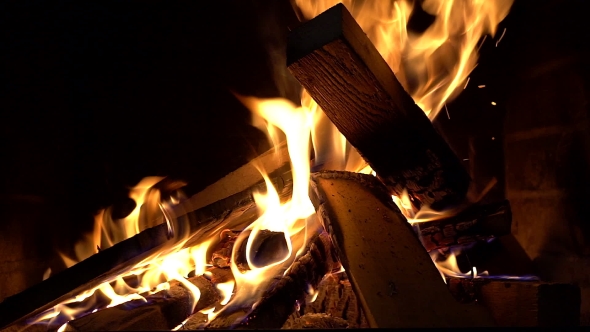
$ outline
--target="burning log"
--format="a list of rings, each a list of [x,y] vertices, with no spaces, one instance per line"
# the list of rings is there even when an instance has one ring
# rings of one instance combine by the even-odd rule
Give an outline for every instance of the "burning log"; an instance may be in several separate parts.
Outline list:
[[[320,219],[330,235],[336,251],[347,273],[358,300],[360,302],[370,327],[438,327],[483,326],[493,325],[491,318],[481,308],[461,305],[454,300],[442,281],[439,273],[404,217],[392,201],[388,191],[374,176],[345,172],[321,172],[312,175],[311,190],[310,196]]]
[[[511,214],[510,205],[508,201],[503,201],[498,203],[481,206],[473,206],[453,217],[427,222],[421,222],[414,224],[415,229],[427,251],[443,248],[455,245],[461,245],[487,239],[493,236],[497,237],[510,234],[512,221]]]
[[[66,327],[66,331],[107,331],[130,330],[170,330],[182,323],[189,315],[212,305],[220,299],[220,295],[211,281],[201,275],[187,279],[200,290],[200,297],[193,311],[191,302],[193,300],[189,290],[178,282],[172,282],[169,290],[161,291],[152,295],[145,296],[147,303],[137,300],[99,311],[69,322]]]
[[[273,174],[279,175],[287,172],[290,168],[290,158],[288,152],[286,140],[275,147],[264,153],[253,160],[227,175],[221,179],[190,198],[185,204],[187,210],[193,211],[214,203],[250,188],[261,183],[263,179],[259,169],[265,170],[269,174],[271,179],[273,179]]]
[[[345,319],[349,328],[368,328],[369,326],[360,304],[355,295],[349,280],[345,272],[326,275],[319,285],[317,291],[317,296],[313,302],[307,303],[301,307],[304,315],[325,313],[330,316]]]
[[[7,298],[0,304],[0,329],[21,320],[38,314],[84,291],[95,287],[125,272],[131,267],[169,246],[173,247],[180,238],[170,236],[169,226],[164,223],[147,229],[132,237],[99,252],[63,271],[22,292]],[[174,206],[172,214],[177,218],[175,233],[190,235],[189,240],[183,243],[184,248],[193,246],[218,234],[222,229],[243,229],[258,217],[252,192],[265,190],[266,186],[262,181],[254,186],[196,210],[192,210],[194,201],[186,201]],[[282,167],[268,175],[283,201],[291,197],[292,183],[290,168]]]
[[[549,283],[537,281],[507,280],[502,280],[482,278],[471,279],[457,278],[448,278],[448,287],[455,298],[464,303],[476,302],[487,308],[498,326],[532,326],[555,327],[578,326],[580,322],[580,315],[581,295],[579,287],[571,284]]]
[[[248,309],[231,313],[227,315],[221,315],[212,321],[208,328],[226,328],[230,326],[240,329],[255,329],[278,328],[282,327],[294,310],[297,304],[305,301],[309,286],[316,288],[326,273],[330,272],[337,266],[337,261],[332,250],[332,245],[328,234],[322,232],[314,236],[311,240],[306,254],[298,258],[286,274],[278,279],[268,290],[254,309],[248,313]],[[247,315],[236,324],[236,320],[245,315]]]
[[[340,131],[373,168],[392,194],[401,195],[405,188],[415,204],[428,205],[435,210],[442,210],[459,204],[464,200],[470,181],[468,174],[450,148],[436,131],[423,111],[417,106],[398,81],[392,71],[343,4],[338,4],[292,31],[288,37],[287,60],[290,71],[310,94]]]
[[[288,253],[288,248],[284,233],[280,232],[275,232],[266,230],[262,230],[253,241],[251,250],[253,253],[252,262],[258,266],[266,266],[274,262],[278,261],[281,257],[285,257]],[[236,255],[236,264],[241,271],[250,270],[247,258],[247,241],[245,239],[241,244]]]

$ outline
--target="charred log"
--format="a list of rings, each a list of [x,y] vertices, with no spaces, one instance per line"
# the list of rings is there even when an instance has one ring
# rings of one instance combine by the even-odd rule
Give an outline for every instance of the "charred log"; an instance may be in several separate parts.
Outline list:
[[[414,224],[415,229],[427,251],[475,242],[479,240],[486,240],[492,237],[497,237],[510,234],[512,220],[510,206],[508,201],[503,201],[498,203],[481,206],[473,206],[455,216],[448,218],[426,222],[422,222]]]
[[[392,194],[401,195],[405,188],[415,201],[439,211],[458,204],[464,200],[470,181],[468,174],[442,137],[438,134],[425,114],[414,102],[398,81],[390,68],[343,4],[339,4],[295,29],[288,35],[287,60],[290,71],[310,94],[340,131],[373,168]]]
[[[581,296],[579,287],[571,284],[549,283],[537,281],[507,280],[498,280],[482,278],[471,279],[457,278],[448,278],[448,288],[457,300],[466,303],[476,302],[489,310],[498,326],[517,326],[521,327],[530,326],[557,327],[578,326],[580,322],[580,314]]]
[[[438,327],[487,326],[493,324],[490,317],[485,311],[473,306],[462,306],[453,299],[442,280],[439,273],[406,220],[392,201],[387,189],[373,176],[346,172],[322,172],[312,174],[311,191],[310,196],[320,219],[330,235],[335,248],[350,280],[356,296],[360,302],[370,327]]]
[[[251,247],[251,251],[252,255],[251,259],[255,266],[266,266],[283,258],[288,254],[288,248],[284,233],[280,232],[276,232],[265,230],[261,230],[253,240]],[[240,247],[237,251],[236,256],[236,264],[240,270],[250,270],[247,257],[248,252],[246,249],[248,238],[241,242]],[[247,237],[251,236],[249,233]]]
[[[303,305],[301,310],[305,315],[312,314],[319,314],[323,313],[335,318],[341,318],[345,320],[350,328],[368,328],[369,326],[360,304],[355,295],[350,282],[345,272],[334,274],[328,274],[320,283],[317,290],[317,296],[314,301]]]
[[[261,177],[258,183],[245,190],[193,211],[194,202],[190,199],[172,207],[169,213],[174,225],[173,230],[175,236],[171,236],[167,223],[165,223],[149,228],[130,238],[122,241],[109,248],[100,251],[90,257],[22,292],[7,298],[0,305],[0,329],[21,320],[38,314],[67,299],[110,280],[124,272],[129,268],[158,252],[173,246],[179,241],[190,235],[190,239],[184,243],[184,247],[193,246],[217,235],[224,229],[243,229],[258,217],[252,192],[265,190],[266,186]],[[289,164],[268,174],[283,201],[291,197],[292,179]]]
[[[251,311],[246,309],[225,315],[221,315],[211,322],[208,328],[226,328],[231,326],[240,329],[252,329],[279,328],[283,326],[289,317],[295,310],[297,303],[303,303],[308,292],[309,286],[316,288],[325,274],[331,271],[337,265],[329,236],[323,232],[315,235],[311,240],[306,254],[298,258],[286,274],[271,285],[255,308]]]
[[[161,291],[152,295],[145,296],[146,302],[137,300],[109,308],[104,309],[69,322],[65,331],[108,331],[131,330],[170,330],[182,323],[189,315],[215,304],[220,298],[218,291],[208,279],[202,276],[187,279],[199,289],[201,293],[193,311],[192,306],[193,297],[188,289],[178,282],[172,282],[169,290]]]

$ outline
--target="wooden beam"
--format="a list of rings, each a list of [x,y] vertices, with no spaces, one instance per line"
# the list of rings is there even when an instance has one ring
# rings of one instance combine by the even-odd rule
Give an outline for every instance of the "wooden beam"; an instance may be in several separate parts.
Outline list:
[[[474,306],[462,306],[453,299],[435,266],[404,217],[392,201],[387,189],[373,176],[354,173],[333,171],[312,174],[311,191],[310,196],[324,227],[328,230],[335,248],[369,323],[371,328],[492,326],[491,316],[483,310]]]
[[[579,326],[580,320],[581,292],[579,287],[571,284],[551,283],[536,281],[508,280],[502,280],[483,278],[469,279],[452,277],[448,279],[448,288],[457,300],[466,303],[476,302],[489,310],[498,326],[539,327],[556,327]]]
[[[373,168],[392,194],[401,195],[405,188],[416,203],[428,205],[435,210],[441,210],[460,204],[464,199],[470,182],[470,178],[458,159],[434,128],[425,114],[414,102],[398,81],[391,69],[344,6],[339,4],[293,30],[288,36],[287,63],[291,72],[309,93],[339,130]]]
[[[476,205],[471,207],[455,216],[448,218],[426,222],[415,223],[413,226],[421,241],[427,251],[458,245],[462,245],[478,241],[510,234],[512,221],[511,214],[510,205],[508,201],[497,202],[497,203],[480,206]]]

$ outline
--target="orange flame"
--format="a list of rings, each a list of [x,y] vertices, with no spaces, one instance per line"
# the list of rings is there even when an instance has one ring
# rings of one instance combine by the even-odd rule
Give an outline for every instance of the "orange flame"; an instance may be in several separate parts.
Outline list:
[[[152,294],[156,292],[170,288],[169,281],[176,280],[189,290],[192,297],[191,303],[193,311],[200,297],[200,290],[186,279],[190,272],[194,271],[197,276],[204,273],[207,266],[206,258],[207,250],[212,241],[210,240],[189,248],[182,249],[188,238],[183,234],[176,234],[176,244],[154,254],[133,266],[129,266],[123,273],[101,284],[59,304],[35,317],[30,323],[44,322],[50,325],[74,319],[88,312],[115,306],[133,300],[145,300],[141,293]],[[160,192],[154,192],[153,186],[163,179],[156,177],[149,177],[144,179],[130,191],[130,196],[135,202],[136,206],[130,214],[121,220],[113,220],[108,209],[100,211],[95,218],[95,227],[93,233],[86,235],[84,239],[76,244],[75,249],[77,261],[62,254],[64,261],[68,267],[96,253],[97,248],[107,248],[140,232],[149,225],[150,219],[155,219],[157,215],[146,215],[144,205],[160,209],[163,215],[170,215],[169,206],[179,202],[173,199],[169,202],[161,202]],[[100,291],[101,295],[109,299],[108,303],[99,307],[97,302],[96,291]],[[139,280],[138,286],[132,287],[125,282],[124,278],[134,276]],[[51,271],[47,270],[46,275]]]
[[[505,18],[514,0],[426,0],[422,2],[422,10],[433,16],[433,23],[422,33],[410,32],[407,27],[415,7],[413,1],[401,1],[321,0],[316,1],[302,0],[294,0],[297,6],[306,19],[310,19],[341,2],[345,5],[391,68],[400,82],[430,119],[434,119],[443,106],[467,86],[469,75],[476,65],[478,57],[478,42],[488,34],[494,35],[499,22]],[[305,89],[302,95],[302,104],[312,112],[316,121],[313,132],[316,163],[324,164],[326,168],[347,170],[376,175],[371,167],[362,162],[360,157],[324,114]],[[405,191],[400,197],[392,196],[393,200],[410,223],[430,221],[450,216],[459,211],[435,211],[424,205],[418,212]],[[461,275],[453,252],[446,261],[437,261],[434,252],[432,259],[443,275]],[[475,202],[480,198],[468,197],[469,201]],[[487,193],[488,187],[480,196]],[[476,275],[475,268],[471,275]],[[496,45],[504,35],[505,30]]]
[[[341,2],[345,5],[391,68],[400,82],[426,114],[432,120],[447,102],[458,94],[468,84],[468,76],[475,67],[478,57],[478,42],[488,34],[494,35],[499,22],[505,18],[514,0],[424,0],[421,9],[433,17],[432,24],[421,33],[412,32],[406,27],[415,9],[413,1],[398,1],[322,0],[317,1],[295,0],[297,6],[306,19],[310,19]],[[317,163],[324,164],[325,168],[346,170],[369,174],[374,173],[328,119],[304,89],[302,96],[302,105],[311,111],[316,121],[312,134]],[[415,211],[407,194],[392,198],[410,223],[434,220],[450,216],[457,211],[435,211],[424,205],[419,211]]]
[[[267,192],[254,195],[261,216],[239,235],[238,241],[247,241],[247,259],[250,270],[240,272],[235,263],[235,244],[230,265],[236,281],[216,285],[223,295],[222,309],[244,305],[255,306],[270,280],[281,273],[285,273],[305,247],[308,233],[316,230],[317,222],[312,216],[314,211],[308,196],[309,166],[309,139],[313,142],[316,167],[375,174],[326,117],[304,90],[300,108],[283,99],[260,99],[237,96],[255,114],[254,125],[266,129],[274,146],[279,142],[280,130],[286,135],[293,173],[293,192],[291,200],[283,204],[264,170],[260,170],[266,183]],[[459,87],[463,87],[477,60],[477,44],[482,35],[495,33],[496,26],[507,14],[513,0],[424,0],[422,9],[435,17],[434,22],[420,35],[407,30],[407,25],[414,7],[411,1],[365,1],[345,0],[345,4],[418,105],[433,119],[447,101],[456,95]],[[36,321],[52,321],[61,318],[59,331],[65,329],[64,319],[71,320],[86,312],[100,310],[91,299],[97,289],[112,299],[107,306],[112,306],[134,299],[143,299],[140,293],[153,292],[169,288],[168,280],[177,280],[192,292],[194,308],[200,297],[200,290],[185,279],[192,269],[198,275],[204,273],[207,266],[206,253],[211,241],[207,241],[195,247],[182,249],[186,239],[131,267],[121,275],[60,304],[36,317]],[[68,267],[94,254],[97,250],[109,247],[140,232],[146,225],[141,206],[159,207],[167,221],[166,206],[177,202],[162,203],[158,192],[150,191],[161,178],[145,178],[131,191],[130,196],[136,203],[135,209],[122,220],[113,220],[108,209],[96,215],[94,232],[75,246],[76,260],[62,255]],[[283,233],[288,249],[288,253],[263,267],[252,260],[252,243],[263,229]],[[307,18],[312,18],[340,1],[334,0],[294,0]],[[414,221],[431,220],[426,211],[413,211],[407,196],[394,199],[409,219]],[[455,273],[456,260],[448,260],[438,264],[440,272]],[[139,287],[130,287],[122,278],[135,275],[141,279]],[[211,319],[220,314],[213,307],[201,311]],[[318,292],[309,288],[310,302],[316,298]],[[73,303],[79,303],[75,308],[69,307]]]
[[[476,278],[489,275],[488,271],[484,271],[478,274],[477,269],[474,265],[471,271],[465,273],[460,270],[457,260],[457,256],[461,253],[461,249],[457,248],[453,248],[446,256],[441,255],[438,251],[432,251],[429,253],[435,265],[439,271],[446,284],[446,277],[474,278]]]
[[[230,266],[234,276],[236,291],[230,303],[231,308],[248,306],[254,308],[269,282],[276,276],[286,272],[297,256],[301,254],[306,245],[308,231],[315,231],[308,219],[315,211],[308,196],[308,190],[310,173],[309,156],[309,142],[312,123],[310,113],[284,99],[259,99],[252,97],[237,96],[244,105],[266,122],[266,126],[280,129],[287,136],[287,145],[291,162],[291,168],[293,180],[293,190],[291,199],[282,204],[279,195],[264,170],[260,169],[266,184],[267,193],[255,193],[254,198],[261,215],[239,235],[233,248]],[[285,255],[263,266],[256,263],[252,258],[254,241],[262,230],[266,230],[283,233],[288,250]],[[250,270],[241,271],[235,263],[236,253],[242,241],[246,241],[246,257]]]
[[[295,0],[296,4],[306,18],[311,19],[341,1],[348,9],[415,101],[432,120],[447,101],[460,91],[469,75],[476,65],[478,56],[477,45],[481,37],[487,34],[495,35],[498,23],[506,17],[514,0],[424,0],[421,9],[434,17],[432,24],[422,33],[411,32],[406,28],[414,9],[413,1],[389,1],[321,0],[317,1]]]

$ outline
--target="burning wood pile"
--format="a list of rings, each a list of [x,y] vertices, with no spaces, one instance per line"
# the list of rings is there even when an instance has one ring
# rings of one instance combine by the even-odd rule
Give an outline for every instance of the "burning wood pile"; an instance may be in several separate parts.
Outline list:
[[[508,201],[484,206],[470,190],[470,177],[447,144],[436,132],[423,108],[432,118],[473,67],[473,59],[463,57],[454,78],[436,83],[439,98],[426,99],[435,93],[425,88],[409,95],[383,57],[344,5],[338,4],[290,32],[287,50],[288,68],[305,89],[304,107],[298,107],[282,99],[260,100],[252,97],[236,96],[258,117],[263,118],[271,134],[279,128],[288,138],[282,145],[271,135],[276,147],[189,199],[181,194],[182,184],[166,179],[147,179],[134,190],[135,209],[126,217],[114,221],[111,211],[99,213],[95,232],[71,267],[0,303],[0,327],[55,330],[62,331],[233,328],[425,327],[575,325],[579,315],[580,296],[578,287],[516,278],[482,278],[471,265],[469,274],[462,274],[452,262],[456,246],[486,246],[489,240],[510,235],[511,216]],[[311,174],[309,138],[318,139],[311,119],[325,115],[354,149],[348,148],[349,161],[358,153],[366,163],[355,166],[334,167],[334,160],[321,160],[317,144]],[[495,25],[506,15],[510,4],[505,8],[495,8]],[[480,27],[472,45],[465,46],[468,56],[486,28]],[[395,3],[398,14],[408,10]]]

